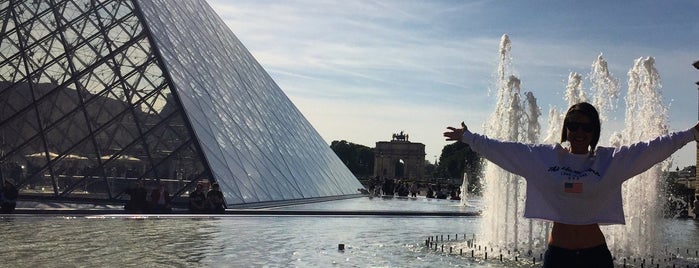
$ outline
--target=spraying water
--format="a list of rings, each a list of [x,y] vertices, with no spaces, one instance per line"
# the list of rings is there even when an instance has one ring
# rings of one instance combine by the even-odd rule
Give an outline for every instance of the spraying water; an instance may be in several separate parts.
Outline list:
[[[544,241],[546,234],[542,230],[541,223],[522,218],[524,200],[525,196],[525,184],[524,179],[507,172],[492,164],[487,164],[485,170],[484,184],[485,188],[484,197],[485,208],[483,212],[483,237],[492,245],[510,248],[517,250],[523,247],[530,249],[541,246]],[[541,113],[534,97],[530,92],[524,94],[526,99],[522,102],[521,81],[516,76],[507,73],[512,68],[510,52],[511,45],[508,35],[503,35],[500,45],[500,60],[496,77],[497,99],[496,108],[490,120],[491,124],[484,126],[485,134],[496,139],[525,142],[529,143],[538,142],[540,129],[538,119]]]
[[[582,102],[587,102],[587,98],[583,90],[582,85],[582,75],[575,73],[570,73],[569,75],[568,84],[566,88],[565,98],[567,101],[569,107],[575,104]]]
[[[460,203],[461,206],[467,206],[469,205],[467,200],[469,196],[468,192],[468,188],[469,182],[467,172],[464,172],[463,177],[462,184],[460,187],[461,198]]]
[[[626,256],[646,256],[654,254],[662,241],[663,229],[658,227],[662,220],[663,188],[662,171],[665,165],[669,166],[669,161],[656,165],[647,171],[625,182],[622,187],[626,225],[608,226],[605,231],[610,245],[610,249]],[[628,74],[629,78],[629,87],[626,98],[625,127],[622,134],[615,138],[614,143],[625,145],[641,140],[648,140],[668,133],[667,120],[667,110],[662,101],[660,77],[654,65],[654,59],[651,57],[637,59]]]
[[[611,75],[608,69],[607,63],[602,56],[601,53],[592,65],[591,73],[589,75],[589,79],[591,83],[590,91],[594,97],[592,104],[600,111],[600,119],[602,123],[608,120],[606,113],[615,110],[620,93],[619,81]]]
[[[492,163],[486,162],[483,184],[485,189],[483,199],[485,205],[480,238],[489,246],[510,249],[520,252],[541,252],[545,249],[551,226],[549,222],[522,218],[526,184],[523,178],[504,171]],[[543,141],[539,141],[540,129],[538,119],[541,114],[534,95],[530,92],[524,93],[526,99],[522,102],[521,81],[512,73],[511,43],[507,35],[503,35],[500,45],[499,61],[496,78],[497,100],[495,110],[484,129],[487,136],[502,140],[530,143],[549,143],[560,142],[561,127],[565,110],[560,111],[555,107],[551,107],[548,115],[549,127]],[[608,243],[613,253],[628,256],[648,256],[657,249],[661,234],[656,226],[661,216],[661,164],[626,182],[623,187],[624,202],[627,224],[604,227]],[[629,74],[629,91],[626,97],[626,125],[623,133],[611,133],[610,146],[626,145],[638,140],[646,140],[667,133],[667,112],[661,101],[660,80],[652,58],[637,59]],[[614,111],[619,95],[619,82],[609,72],[606,61],[600,54],[593,63],[588,77],[591,85],[588,94],[584,89],[582,76],[576,73],[570,73],[564,99],[570,105],[591,99],[599,111],[604,130],[604,122],[608,120],[608,115]]]

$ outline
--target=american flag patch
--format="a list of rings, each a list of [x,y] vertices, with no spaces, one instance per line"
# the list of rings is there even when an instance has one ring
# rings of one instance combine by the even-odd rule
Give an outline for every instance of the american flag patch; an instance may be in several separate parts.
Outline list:
[[[564,192],[567,193],[582,193],[583,191],[583,183],[564,183]]]

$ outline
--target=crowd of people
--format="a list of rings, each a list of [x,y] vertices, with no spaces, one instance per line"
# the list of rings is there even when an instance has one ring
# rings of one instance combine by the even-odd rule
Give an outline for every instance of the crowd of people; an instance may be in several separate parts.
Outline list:
[[[172,197],[163,182],[158,183],[156,188],[150,191],[144,187],[143,182],[138,182],[133,186],[124,192],[129,195],[130,199],[125,206],[126,211],[132,213],[168,213],[172,211],[171,201]],[[204,183],[198,183],[194,191],[189,194],[189,199],[188,208],[191,213],[223,213],[226,207],[224,197],[217,183],[213,183],[210,190]]]
[[[368,182],[368,194],[376,196],[385,196],[416,197],[421,194],[423,188],[424,189],[426,198],[460,200],[461,189],[457,186],[450,184],[444,186],[439,183],[434,184],[426,183],[423,185],[416,181],[410,183],[404,180],[386,179],[375,177],[371,177]]]
[[[156,188],[151,190],[146,189],[143,182],[139,181],[132,187],[126,190],[125,193],[130,196],[130,200],[125,204],[125,211],[133,213],[164,213],[171,212],[171,204],[170,206],[171,197],[163,182],[159,182]]]
[[[209,212],[218,213],[223,213],[225,210],[225,204],[223,194],[220,190],[220,186],[216,183],[212,184],[211,190],[206,191],[203,183],[198,183],[196,187],[195,191],[191,192],[189,198],[189,208],[190,212],[195,213],[205,213]]]

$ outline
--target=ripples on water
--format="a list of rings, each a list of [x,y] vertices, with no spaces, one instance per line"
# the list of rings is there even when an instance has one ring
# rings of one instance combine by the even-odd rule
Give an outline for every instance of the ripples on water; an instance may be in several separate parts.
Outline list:
[[[427,235],[462,232],[476,219],[442,218],[311,217],[284,216],[276,217],[160,218],[153,216],[146,219],[27,216],[15,216],[3,220],[0,224],[0,230],[3,234],[3,247],[0,258],[3,262],[2,267],[59,267],[74,266],[95,267],[131,265],[150,267],[242,267],[314,267],[336,265],[361,267],[372,266],[430,266],[428,262],[438,255],[425,252],[423,244]],[[338,251],[338,244],[345,244],[345,251]]]
[[[425,238],[432,235],[465,234],[469,236],[476,233],[480,219],[476,217],[391,217],[369,216],[343,217],[277,216],[166,217],[151,216],[136,218],[128,218],[120,216],[88,217],[36,216],[11,215],[0,218],[0,230],[3,246],[0,250],[0,267],[120,267],[127,266],[150,267],[464,267],[501,267],[501,263],[480,261],[434,251],[424,247]],[[424,200],[411,203],[405,200],[358,199],[353,201],[338,202],[336,207],[349,209],[354,205],[377,210],[385,205],[395,210],[464,210],[453,202],[443,200],[430,203]],[[688,243],[698,242],[696,223],[687,220],[676,232]],[[310,204],[302,209],[321,209],[333,206],[329,203]],[[345,251],[339,251],[337,244],[345,244]]]

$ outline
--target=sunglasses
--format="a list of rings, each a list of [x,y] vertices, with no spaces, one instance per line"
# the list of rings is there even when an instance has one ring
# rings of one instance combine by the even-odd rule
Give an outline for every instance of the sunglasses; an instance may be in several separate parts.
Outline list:
[[[585,123],[569,122],[565,122],[564,127],[565,125],[565,128],[572,132],[578,131],[578,129],[583,128],[581,129],[585,132],[591,133],[594,129],[594,125],[591,123]]]

